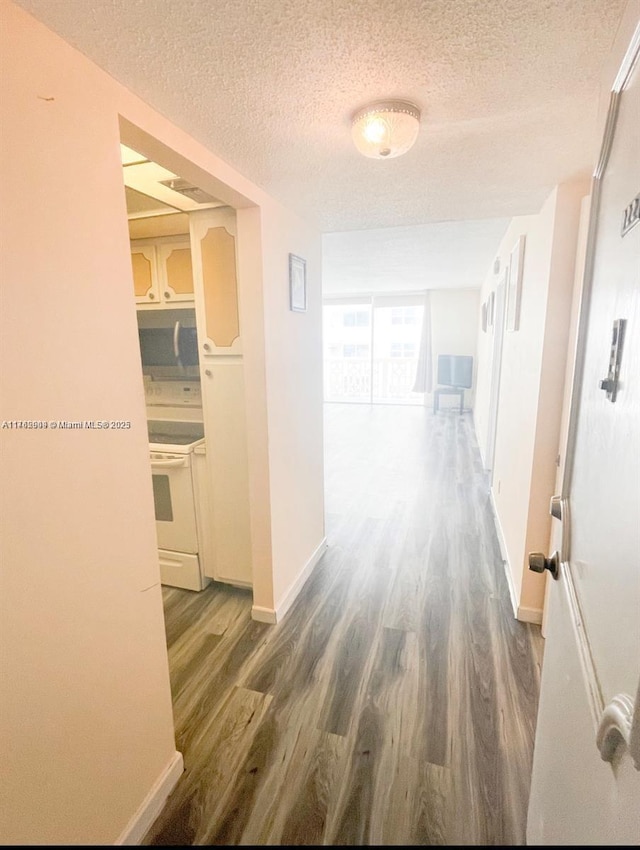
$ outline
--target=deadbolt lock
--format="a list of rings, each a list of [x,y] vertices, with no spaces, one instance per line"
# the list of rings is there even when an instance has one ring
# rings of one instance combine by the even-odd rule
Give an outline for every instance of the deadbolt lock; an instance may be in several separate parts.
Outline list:
[[[606,394],[608,400],[615,403],[619,385],[619,378],[626,319],[617,319],[613,324],[608,373],[606,377],[599,382],[599,386]]]

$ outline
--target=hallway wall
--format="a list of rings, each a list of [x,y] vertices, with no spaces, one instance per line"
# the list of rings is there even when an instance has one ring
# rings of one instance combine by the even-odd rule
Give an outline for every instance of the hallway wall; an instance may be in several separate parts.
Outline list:
[[[186,179],[203,180],[203,188],[239,209],[239,227],[257,237],[250,247],[238,248],[242,319],[254,333],[245,350],[251,484],[255,603],[267,608],[313,554],[323,535],[322,430],[306,427],[308,419],[321,422],[321,408],[312,392],[298,398],[297,416],[272,408],[271,393],[287,377],[286,354],[295,353],[296,369],[314,379],[321,364],[319,290],[320,235],[143,102],[9,0],[0,0],[2,168],[2,420],[121,420],[132,424],[123,430],[2,429],[1,596],[3,786],[0,834],[4,844],[111,844],[138,836],[142,818],[180,776],[181,762],[175,748],[148,448],[145,404],[139,355],[120,150],[120,128],[156,139]],[[287,252],[299,251],[309,259],[310,310],[298,324],[288,310]],[[305,452],[299,478],[281,475],[279,469]],[[298,511],[295,540],[287,546],[291,504]],[[278,439],[269,441],[267,418]],[[270,223],[261,231],[260,215]]]
[[[504,268],[509,265],[511,251],[520,235],[526,237],[519,330],[513,332],[505,331],[504,338],[492,490],[492,497],[512,591],[512,603],[519,619],[541,623],[544,598],[545,577],[528,570],[528,552],[547,551],[550,531],[549,501],[554,492],[572,299],[581,201],[590,189],[586,180],[558,185],[550,195],[538,215],[514,218],[498,248],[501,273],[488,272],[479,299],[482,303],[495,288]],[[477,402],[474,416],[479,444],[484,452],[489,421],[489,400],[493,336],[489,333],[479,333]]]

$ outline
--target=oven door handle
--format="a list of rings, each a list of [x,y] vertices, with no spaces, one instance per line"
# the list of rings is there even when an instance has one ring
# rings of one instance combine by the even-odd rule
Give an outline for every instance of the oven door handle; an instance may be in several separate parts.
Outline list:
[[[177,458],[173,459],[159,460],[151,459],[151,464],[152,468],[174,468],[183,467],[187,465],[187,457],[183,458]]]

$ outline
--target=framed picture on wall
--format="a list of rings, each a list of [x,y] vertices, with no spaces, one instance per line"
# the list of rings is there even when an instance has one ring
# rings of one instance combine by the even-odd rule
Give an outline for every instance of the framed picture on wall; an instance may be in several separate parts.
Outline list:
[[[508,280],[507,297],[506,331],[517,331],[519,327],[520,313],[520,306],[522,290],[522,281],[525,243],[525,236],[521,235],[512,250],[510,256],[509,275]]]
[[[302,258],[290,253],[289,256],[289,275],[290,297],[290,309],[293,311],[304,312],[307,308],[306,285],[306,261]]]

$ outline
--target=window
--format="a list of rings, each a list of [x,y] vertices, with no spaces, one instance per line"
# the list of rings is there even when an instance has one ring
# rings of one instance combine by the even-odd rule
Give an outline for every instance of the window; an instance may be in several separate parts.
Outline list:
[[[425,394],[413,391],[417,368],[424,308],[421,295],[399,294],[392,296],[380,295],[327,299],[323,307],[324,401],[345,402],[406,404],[423,404]]]
[[[397,325],[400,324],[409,324],[414,325],[418,323],[421,312],[421,308],[417,306],[411,306],[407,307],[395,307],[391,309],[391,324]]]
[[[390,357],[416,358],[416,347],[415,343],[391,343]]]
[[[343,314],[343,323],[345,327],[369,327],[369,311],[360,310],[358,311],[348,311]]]
[[[359,344],[347,344],[343,346],[342,357],[350,357],[369,358],[370,352],[370,347],[367,345]]]

